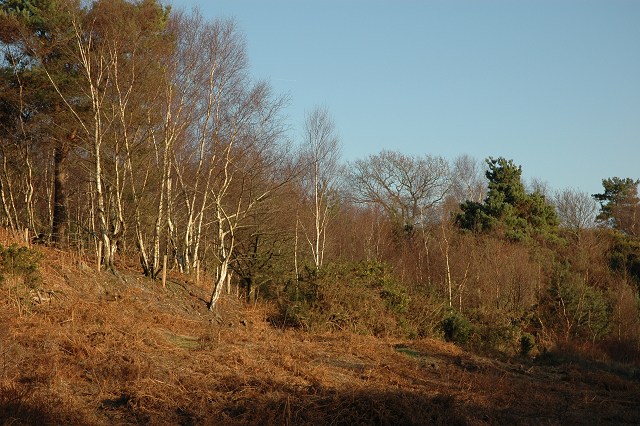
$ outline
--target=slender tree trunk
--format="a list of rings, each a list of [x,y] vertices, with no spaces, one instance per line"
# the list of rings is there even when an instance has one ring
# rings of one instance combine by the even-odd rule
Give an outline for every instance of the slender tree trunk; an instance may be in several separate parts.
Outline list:
[[[125,132],[125,145],[128,173],[129,173],[130,187],[134,205],[134,221],[136,244],[138,248],[140,261],[143,271],[146,276],[150,276],[152,267],[148,256],[146,244],[142,230],[143,229],[140,208],[140,197],[137,190],[132,161],[132,154],[128,138]],[[146,184],[146,176],[142,185],[143,191]]]
[[[95,193],[93,189],[93,185],[90,181],[88,185],[89,203],[88,201],[89,207],[89,219],[91,228],[91,234],[94,240],[94,247],[96,254],[100,250],[98,250],[100,238],[96,229],[96,222],[95,213],[96,209],[95,202]]]
[[[448,293],[448,305],[451,309],[452,305],[452,286],[453,286],[450,266],[449,257],[449,242],[445,231],[444,224],[442,227],[442,232],[444,244],[444,247],[441,246],[445,258],[446,274],[446,278]]]
[[[44,177],[47,206],[47,227],[50,237],[53,227],[53,222],[54,200],[53,198],[54,194],[55,178],[55,174],[51,166],[53,165],[52,161],[54,157],[55,153],[55,149],[48,152],[47,165],[45,172],[45,179]],[[78,210],[81,208],[78,206]]]
[[[95,125],[93,139],[94,173],[95,177],[97,210],[100,229],[100,238],[102,242],[102,265],[106,268],[112,270],[114,269],[112,254],[112,241],[110,237],[108,217],[106,207],[105,196],[102,179],[103,172],[102,167],[102,153],[101,149],[103,133],[102,125],[102,121],[97,90],[94,86],[91,86],[94,105],[94,121]]]
[[[7,211],[9,219],[11,224],[11,228],[14,232],[21,228],[20,221],[18,216],[14,198],[13,187],[9,174],[7,166],[7,159],[6,155],[3,155],[3,172],[5,180],[5,184],[2,186],[6,187],[6,192],[8,196],[8,202]]]
[[[229,269],[230,260],[234,250],[235,242],[235,230],[237,229],[240,213],[241,204],[238,202],[237,209],[231,218],[225,211],[223,205],[223,199],[227,192],[231,182],[230,169],[232,162],[230,157],[232,144],[230,143],[227,148],[225,154],[226,160],[224,166],[224,180],[220,187],[216,196],[215,205],[216,218],[218,223],[218,259],[220,263],[215,284],[213,290],[209,305],[209,311],[214,309],[220,297]]]
[[[321,227],[321,220],[320,215],[321,209],[319,191],[319,160],[316,158],[314,162],[314,205],[315,209],[314,213],[315,225],[314,257],[316,269],[318,269],[322,266],[321,261],[320,244],[322,228]]]
[[[7,200],[5,192],[5,186],[3,182],[2,178],[0,178],[0,198],[2,205],[3,211],[5,215],[6,219],[6,223],[8,224],[11,231],[16,231],[16,225],[11,214]]]
[[[124,243],[124,237],[127,228],[127,224],[125,219],[123,199],[126,176],[126,167],[122,168],[122,157],[121,152],[120,143],[118,140],[115,145],[114,162],[115,191],[112,187],[113,208],[116,212],[111,214],[111,222],[112,224],[110,233],[112,241],[111,250],[112,250],[111,257],[113,258],[116,252]]]
[[[54,150],[54,203],[51,234],[53,243],[61,247],[66,247],[68,243],[69,220],[68,209],[67,191],[68,169],[67,160],[69,152],[69,145],[67,141],[63,141],[58,143]]]
[[[300,277],[299,275],[298,260],[298,250],[299,228],[299,221],[298,212],[296,209],[296,224],[295,229],[294,252],[294,267],[296,283],[296,290],[298,287],[298,281]]]
[[[33,166],[31,161],[30,150],[30,144],[26,142],[25,147],[25,152],[26,178],[25,201],[27,212],[27,228],[32,230],[35,235],[37,235],[37,231],[35,227],[35,223],[34,202],[33,197],[34,193],[33,176]]]
[[[174,223],[173,192],[173,179],[171,174],[172,164],[171,158],[169,161],[167,185],[166,189],[167,193],[167,209],[166,213],[167,243],[167,248],[164,252],[167,254],[171,253],[174,261],[178,256],[178,248],[176,242],[176,228]]]
[[[233,251],[234,241],[234,237],[232,231],[225,231],[224,228],[225,223],[223,219],[218,227],[219,253],[219,259],[221,263],[216,274],[216,280],[208,307],[210,311],[214,310],[222,293],[227,276],[229,272],[229,268],[230,258]],[[218,210],[218,218],[222,220],[222,214]],[[227,242],[229,245],[228,249],[226,246]]]
[[[102,252],[102,264],[108,269],[113,269],[113,263],[111,245],[111,240],[109,235],[109,231],[106,211],[105,208],[105,199],[102,182],[102,175],[100,145],[98,142],[94,142],[94,146],[95,164],[96,196],[98,219],[100,227],[100,237],[103,243]]]
[[[228,258],[225,257],[216,275],[216,280],[211,297],[208,307],[210,311],[214,310],[218,302],[223,290],[226,278],[228,273],[228,269],[229,263]]]
[[[195,235],[192,235],[191,240],[192,244],[191,257],[193,264],[199,259],[200,254],[199,254],[202,236],[203,221],[205,216],[205,209],[207,205],[207,195],[209,191],[211,176],[213,170],[211,167],[208,176],[203,192],[202,202],[199,211],[197,215],[197,226],[195,229]],[[195,197],[194,200],[195,203]]]
[[[160,268],[159,261],[160,263],[160,246],[162,223],[164,215],[164,204],[165,186],[165,182],[163,179],[159,200],[158,199],[157,215],[154,228],[153,253],[152,278],[155,278]]]

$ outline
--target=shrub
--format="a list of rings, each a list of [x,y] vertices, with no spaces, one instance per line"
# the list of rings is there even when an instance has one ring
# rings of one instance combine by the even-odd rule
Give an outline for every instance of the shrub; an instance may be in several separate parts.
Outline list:
[[[445,340],[461,345],[467,343],[473,332],[474,328],[470,322],[461,314],[454,310],[450,310],[449,312],[441,322],[441,326],[444,334]]]
[[[640,239],[632,237],[621,232],[611,232],[613,243],[609,253],[609,261],[611,269],[617,271],[624,272],[633,279],[638,289],[640,290]]]
[[[299,280],[288,284],[284,296],[280,301],[278,318],[271,319],[283,326],[296,327],[316,331],[346,330],[361,334],[384,335],[403,335],[414,334],[401,315],[408,310],[410,300],[404,288],[394,280],[386,265],[376,262],[346,262],[327,265],[320,270],[308,269]]]
[[[517,352],[517,337],[520,331],[517,325],[512,323],[506,317],[503,319],[496,319],[493,321],[490,319],[486,319],[475,327],[475,337],[472,342],[474,349],[484,352],[492,353],[513,354]]]
[[[525,356],[530,356],[535,347],[536,347],[535,338],[532,334],[524,332],[520,337],[519,342],[520,355]]]
[[[563,333],[566,340],[575,337],[595,341],[605,337],[609,330],[611,317],[611,305],[605,294],[597,288],[587,285],[581,277],[566,270],[560,270],[555,276],[552,284],[541,301],[541,310],[546,324],[555,324],[555,331]]]
[[[408,311],[410,300],[409,296],[403,287],[392,281],[385,280],[379,294],[386,303],[388,309],[398,314],[405,313]]]
[[[434,337],[441,336],[442,327],[441,322],[446,310],[445,305],[442,299],[435,291],[426,289],[419,289],[413,291],[409,299],[409,305],[406,314],[403,315],[411,327],[414,334],[418,337]]]
[[[41,279],[38,269],[42,256],[38,251],[14,244],[6,248],[0,244],[0,281],[4,281],[7,275],[14,277],[18,277],[22,278],[25,284],[32,288],[36,288]]]

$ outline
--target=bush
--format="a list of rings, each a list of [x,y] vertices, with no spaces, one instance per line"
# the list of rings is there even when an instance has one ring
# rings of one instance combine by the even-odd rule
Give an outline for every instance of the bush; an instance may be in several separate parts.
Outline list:
[[[416,337],[441,337],[442,333],[442,319],[446,311],[445,305],[441,297],[435,291],[427,289],[414,289],[409,299],[409,305],[407,309],[407,313],[403,315]]]
[[[36,288],[41,279],[38,269],[42,256],[38,251],[14,244],[6,248],[0,244],[0,282],[5,281],[7,276],[23,278],[24,284],[32,288]]]
[[[605,294],[600,290],[586,284],[582,278],[566,270],[561,270],[555,276],[552,284],[541,301],[541,310],[545,323],[555,325],[555,331],[563,334],[565,339],[574,338],[580,338],[595,341],[602,339],[609,331],[611,316],[611,305]]]
[[[485,318],[484,321],[476,325],[474,338],[471,345],[478,351],[490,353],[515,354],[517,351],[517,337],[520,331],[517,325],[512,323],[506,317],[503,319],[497,319],[493,321]]]
[[[409,296],[403,287],[391,281],[385,280],[382,288],[380,292],[380,297],[385,301],[387,308],[393,312],[400,314],[407,312],[409,308],[410,298]]]
[[[474,330],[473,325],[461,314],[454,310],[450,310],[447,316],[441,321],[441,325],[444,335],[446,341],[453,342],[462,345],[468,342]]]
[[[328,264],[320,270],[308,269],[298,282],[290,282],[285,290],[285,296],[280,300],[278,317],[271,320],[283,326],[294,327],[320,332],[338,330],[345,330],[361,334],[382,335],[407,335],[414,334],[402,316],[408,309],[410,300],[404,288],[393,279],[386,265],[376,262],[348,262]]]
[[[634,281],[640,291],[640,239],[632,237],[620,232],[612,232],[613,243],[609,253],[609,261],[611,269],[628,274]]]
[[[521,356],[530,356],[532,352],[536,346],[535,337],[531,334],[526,332],[521,335],[519,340],[520,352]]]

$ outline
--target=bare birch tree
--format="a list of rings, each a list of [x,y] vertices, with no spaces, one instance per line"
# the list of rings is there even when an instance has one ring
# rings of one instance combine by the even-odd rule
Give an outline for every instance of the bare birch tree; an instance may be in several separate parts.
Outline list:
[[[186,19],[180,26],[180,49],[177,53],[180,61],[180,76],[183,87],[193,89],[182,92],[188,95],[194,112],[194,118],[189,127],[189,139],[181,149],[177,151],[174,166],[176,173],[181,203],[187,209],[182,230],[179,266],[188,273],[199,258],[205,218],[205,213],[211,194],[212,177],[215,166],[220,157],[219,145],[230,108],[229,104],[234,102],[233,92],[245,82],[247,64],[245,44],[233,21],[218,20],[212,23],[205,23],[198,14]]]
[[[317,107],[307,115],[304,127],[303,163],[307,170],[303,177],[304,186],[312,211],[313,225],[311,231],[303,224],[304,233],[311,250],[315,267],[318,269],[323,265],[326,244],[327,230],[331,218],[332,198],[336,195],[340,154],[340,146],[334,122],[326,108]]]
[[[103,31],[108,33],[105,52],[112,67],[110,118],[112,125],[111,179],[113,183],[111,198],[111,228],[114,235],[119,236],[125,233],[127,226],[127,210],[133,210],[134,237],[144,274],[155,278],[160,268],[160,251],[159,246],[162,232],[156,227],[152,236],[153,249],[149,248],[141,210],[146,207],[148,217],[156,212],[156,224],[169,217],[164,214],[169,166],[165,169],[164,162],[172,157],[172,152],[165,153],[186,124],[183,116],[184,94],[176,103],[171,95],[176,68],[173,44],[166,44],[168,38],[176,34],[176,28],[169,28],[162,8],[152,3],[129,5],[112,10],[107,6],[101,17],[112,20],[103,24]],[[125,206],[124,197],[125,193],[130,195],[133,202]],[[154,177],[156,169],[160,169],[160,185]],[[129,29],[125,34],[122,30],[123,24]],[[156,32],[149,31],[149,27],[155,27]],[[153,209],[152,200],[158,200]]]
[[[217,271],[208,309],[213,310],[218,302],[228,276],[235,252],[238,231],[250,225],[247,220],[255,209],[289,181],[293,176],[282,165],[286,163],[285,151],[278,145],[282,131],[279,119],[279,114],[285,99],[272,97],[267,83],[260,83],[249,89],[239,86],[234,92],[235,101],[229,104],[224,125],[215,142],[218,154],[215,161],[213,181],[210,190],[213,212],[215,220],[214,230]]]
[[[84,10],[70,9],[72,33],[72,38],[69,42],[69,56],[73,57],[80,77],[78,83],[83,99],[74,98],[63,92],[55,75],[44,68],[52,85],[76,120],[79,129],[78,138],[83,139],[91,155],[90,166],[95,215],[98,225],[97,241],[102,245],[102,266],[114,270],[114,256],[126,229],[124,198],[127,170],[132,170],[131,160],[131,146],[140,127],[140,116],[134,124],[130,99],[137,93],[148,89],[142,83],[142,73],[135,68],[145,69],[145,64],[137,60],[143,51],[145,55],[155,47],[148,42],[159,34],[148,30],[154,25],[161,29],[164,9],[154,3],[133,4],[125,2],[98,1],[92,4],[90,9]],[[87,104],[88,114],[82,113],[83,102]],[[143,34],[151,35],[144,39]]]
[[[555,193],[553,199],[561,225],[578,234],[581,230],[594,227],[596,223],[596,216],[598,212],[598,202],[589,194],[576,189],[565,189]]]
[[[482,202],[487,190],[487,182],[484,174],[483,163],[475,159],[468,155],[464,154],[454,158],[452,165],[452,185],[451,192],[457,202],[461,203],[465,201],[469,201]]]

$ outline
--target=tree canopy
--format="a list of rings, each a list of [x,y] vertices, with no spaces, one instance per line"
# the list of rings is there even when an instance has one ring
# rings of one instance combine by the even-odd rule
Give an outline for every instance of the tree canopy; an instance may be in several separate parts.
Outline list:
[[[592,195],[600,203],[601,209],[597,218],[601,223],[623,232],[629,235],[638,236],[639,228],[638,221],[640,221],[640,199],[638,196],[638,185],[640,181],[629,178],[612,177],[602,180],[604,192]]]
[[[559,222],[554,208],[540,192],[527,193],[521,180],[522,168],[513,162],[502,157],[494,158],[490,157],[485,161],[488,167],[486,174],[488,181],[488,193],[483,203],[472,201],[466,201],[460,205],[462,212],[456,216],[456,221],[461,228],[473,231],[499,231],[509,238],[515,240],[523,240],[533,237],[551,238],[555,235]]]
[[[382,151],[381,153],[356,161],[349,166],[349,179],[352,189],[352,197],[356,202],[372,204],[381,207],[398,228],[410,232],[417,226],[422,225],[440,215],[433,209],[443,201],[451,185],[451,177],[449,165],[446,160],[441,157],[428,155],[420,156],[411,156],[392,151]]]

